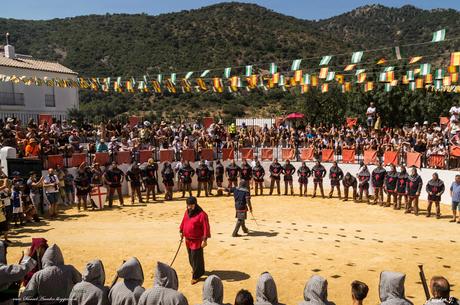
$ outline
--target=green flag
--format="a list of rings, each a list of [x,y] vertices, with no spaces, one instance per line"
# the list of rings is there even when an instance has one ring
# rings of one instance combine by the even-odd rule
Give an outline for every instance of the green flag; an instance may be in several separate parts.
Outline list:
[[[440,42],[445,40],[446,32],[446,30],[444,29],[437,31],[433,33],[432,43],[433,42]]]
[[[191,72],[187,72],[186,76],[185,74],[185,79],[187,80],[192,76],[193,72],[194,71],[189,71]]]
[[[335,76],[335,72],[328,72],[326,79],[326,81],[330,81],[334,80]]]
[[[301,59],[297,59],[295,60],[294,60],[291,66],[291,70],[294,71],[299,70],[300,66],[302,60]]]
[[[228,79],[229,77],[230,79],[231,73],[231,67],[228,67],[224,69],[224,77]]]
[[[252,65],[247,65],[245,68],[245,76],[248,77],[252,75],[252,71],[253,69]]]
[[[278,68],[276,64],[277,63],[271,63],[270,66],[270,74],[274,74],[277,73]]]
[[[329,55],[327,56],[323,56],[320,62],[320,66],[327,65],[328,65],[332,58],[333,57]]]
[[[357,51],[359,52],[354,52],[352,55],[351,63],[356,64],[360,62],[363,56],[363,51]]]
[[[431,73],[431,64],[427,63],[423,64],[421,64],[420,67],[420,75],[425,76]]]
[[[202,78],[207,76],[209,74],[210,70],[206,70],[204,71],[203,71],[200,77]]]

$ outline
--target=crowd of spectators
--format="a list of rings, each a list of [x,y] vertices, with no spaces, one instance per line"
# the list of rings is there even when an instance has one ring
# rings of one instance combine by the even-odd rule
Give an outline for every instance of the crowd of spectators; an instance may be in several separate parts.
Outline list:
[[[148,121],[140,122],[133,126],[128,123],[124,124],[116,119],[96,125],[85,122],[79,125],[75,121],[55,120],[50,124],[46,121],[38,123],[32,119],[25,123],[10,117],[0,123],[0,140],[2,146],[10,146],[16,148],[18,158],[44,158],[49,155],[61,154],[66,157],[71,157],[75,153],[85,152],[92,154],[99,152],[107,152],[113,154],[119,151],[130,151],[135,159],[137,151],[144,150],[174,149],[178,161],[182,149],[195,149],[198,153],[204,148],[213,148],[217,150],[224,148],[252,147],[257,149],[266,147],[283,148],[313,148],[315,157],[320,158],[322,149],[332,149],[339,157],[344,149],[355,150],[357,157],[361,156],[365,150],[375,150],[381,159],[385,151],[398,151],[403,159],[405,152],[418,152],[422,154],[422,166],[427,167],[430,156],[435,155],[448,156],[450,145],[460,145],[460,124],[458,120],[458,110],[455,106],[451,111],[452,116],[449,124],[441,124],[437,122],[415,122],[398,127],[381,127],[382,123],[373,105],[368,108],[366,125],[339,125],[313,124],[303,121],[287,121],[275,126],[237,126],[233,123],[225,127],[221,119],[206,128],[198,121],[191,123],[171,121],[152,122]]]
[[[0,241],[0,304],[13,304],[12,299],[21,299],[27,303],[36,302],[51,304],[86,304],[115,305],[128,304],[151,305],[188,305],[187,297],[178,291],[179,283],[176,271],[168,265],[158,262],[155,267],[155,274],[151,288],[144,289],[145,277],[141,263],[137,258],[133,257],[124,262],[116,271],[116,277],[109,286],[106,286],[106,277],[103,262],[97,259],[87,263],[85,270],[81,273],[72,265],[64,264],[64,257],[59,247],[55,244],[48,247],[47,241],[41,237],[33,240],[31,248],[24,251],[24,255],[19,264],[7,264],[7,244]],[[243,289],[237,293],[233,305],[279,305],[277,285],[270,272],[263,272],[259,277],[255,290],[255,300],[250,291]],[[379,292],[380,305],[413,305],[405,296],[405,274],[391,271],[383,271],[380,275]],[[319,275],[312,275],[305,285],[303,295],[299,292],[299,305],[325,305],[334,303],[328,299],[328,280]],[[431,298],[427,300],[426,305],[458,305],[458,300],[450,295],[451,287],[447,279],[441,276],[434,276],[429,283]],[[202,304],[223,305],[224,287],[221,279],[216,275],[209,275],[203,283]],[[355,305],[363,305],[370,288],[362,281],[352,281],[350,290],[351,302]]]

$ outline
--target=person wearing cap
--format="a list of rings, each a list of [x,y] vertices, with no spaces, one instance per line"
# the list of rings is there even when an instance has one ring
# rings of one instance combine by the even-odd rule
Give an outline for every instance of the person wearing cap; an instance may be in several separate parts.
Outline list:
[[[118,164],[114,161],[113,160],[111,168],[108,169],[104,174],[104,179],[107,183],[109,187],[109,192],[108,196],[109,206],[111,209],[113,201],[113,196],[116,190],[120,203],[123,207],[124,203],[121,186],[124,178],[124,173],[118,168]]]
[[[108,152],[108,145],[106,144],[104,139],[102,137],[99,142],[96,146],[96,151],[97,153]]]
[[[184,214],[180,227],[180,234],[181,238],[185,238],[185,242],[188,254],[189,262],[192,268],[192,278],[191,283],[192,285],[196,284],[205,272],[205,266],[203,249],[207,246],[207,239],[211,237],[209,221],[208,216],[198,204],[196,198],[192,196],[186,199],[187,209]]]
[[[25,157],[38,157],[41,149],[40,146],[35,138],[31,138],[33,139],[30,139],[28,144],[26,145],[25,150]]]

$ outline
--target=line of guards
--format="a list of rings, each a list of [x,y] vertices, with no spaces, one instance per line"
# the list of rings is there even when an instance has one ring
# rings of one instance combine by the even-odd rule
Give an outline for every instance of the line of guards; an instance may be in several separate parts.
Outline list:
[[[388,207],[393,205],[394,209],[401,209],[404,201],[405,213],[413,213],[419,216],[419,199],[423,182],[415,167],[411,168],[409,175],[404,166],[400,166],[399,173],[394,165],[390,165],[390,170],[386,171],[381,162],[371,173],[366,165],[362,164],[355,177],[348,171],[345,175],[336,162],[333,163],[329,171],[330,189],[329,198],[331,198],[336,190],[339,200],[348,201],[351,189],[351,199],[357,202],[362,202],[364,197],[367,204],[377,204]],[[185,198],[186,191],[192,197],[192,179],[196,175],[198,184],[197,193],[198,198],[204,190],[205,196],[213,195],[214,183],[216,183],[217,195],[223,195],[224,174],[227,178],[228,182],[227,190],[238,186],[238,179],[246,180],[252,184],[256,196],[263,194],[266,171],[257,159],[250,164],[244,159],[240,167],[234,160],[226,167],[218,160],[214,167],[214,162],[201,161],[195,170],[188,161],[178,162],[173,170],[171,162],[165,162],[161,171],[162,181],[166,188],[165,200],[172,200],[174,180],[177,173],[179,188]],[[294,195],[293,180],[296,174],[300,188],[300,196],[308,196],[307,189],[309,178],[313,177],[313,189],[312,198],[316,197],[318,188],[322,198],[325,198],[323,186],[323,182],[327,173],[325,168],[319,161],[310,169],[304,161],[297,170],[287,159],[283,166],[275,158],[269,168],[269,176],[270,182],[269,195],[273,194],[276,186],[277,195],[281,195],[280,184],[282,176],[284,183],[284,195]],[[151,158],[145,167],[139,168],[135,163],[126,174],[131,186],[131,198],[133,203],[137,193],[140,202],[142,202],[141,189],[142,183],[147,191],[147,202],[151,193],[154,201],[155,199],[155,185],[159,186],[156,174],[158,167],[157,163]],[[432,178],[426,185],[426,190],[428,194],[428,209],[427,217],[431,217],[431,209],[433,202],[436,207],[436,216],[440,219],[440,200],[445,188],[443,181],[434,173]],[[123,172],[115,167],[109,168],[104,175],[105,179],[109,186],[109,203],[113,202],[111,196],[121,188],[120,182]],[[374,192],[373,201],[370,200],[369,189],[372,185]],[[344,191],[344,197],[342,197],[341,184]],[[120,173],[113,175],[113,170]],[[384,192],[387,196],[384,201]]]

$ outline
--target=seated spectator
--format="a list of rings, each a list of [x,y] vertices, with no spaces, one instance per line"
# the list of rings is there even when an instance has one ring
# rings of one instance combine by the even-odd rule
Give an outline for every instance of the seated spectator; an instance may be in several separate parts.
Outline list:
[[[144,276],[142,268],[140,263],[137,258],[133,257],[124,263],[117,271],[117,276],[124,280],[115,284],[110,290],[108,298],[111,305],[121,305],[128,304],[133,305],[138,304],[139,299],[145,290],[142,286],[144,280]]]
[[[31,138],[25,148],[25,157],[38,157],[41,149],[40,146],[35,138]]]
[[[106,144],[104,139],[101,139],[97,145],[96,146],[96,152],[100,153],[103,152],[108,152],[108,145]]]
[[[353,305],[362,305],[364,300],[367,296],[369,290],[368,286],[364,283],[359,281],[353,281],[351,285]]]
[[[156,268],[154,280],[153,287],[145,291],[142,295],[139,300],[138,305],[188,305],[188,301],[183,294],[177,291],[178,287],[178,279],[177,274],[175,270],[164,263],[158,262]]]
[[[322,277],[318,275],[313,275],[306,284],[304,290],[304,301],[300,302],[299,305],[331,305],[334,303],[327,301],[327,290],[328,284],[327,280]]]
[[[254,305],[254,301],[252,296],[250,292],[246,290],[242,289],[236,294],[234,305]]]
[[[99,260],[94,260],[87,263],[86,267],[82,277],[82,282],[76,284],[73,288],[71,292],[69,297],[69,301],[68,305],[108,305],[108,287],[104,286],[105,280],[105,273],[103,263]]]
[[[279,304],[278,302],[277,289],[276,284],[273,278],[269,272],[265,272],[260,275],[256,288],[256,300],[255,305],[275,305]]]
[[[406,275],[402,273],[396,272],[387,271],[383,271],[380,276],[379,293],[381,305],[412,305],[414,304],[405,298],[404,290],[404,284]]]
[[[458,300],[454,297],[450,297],[450,285],[447,279],[441,276],[435,276],[431,278],[430,287],[431,293],[433,297],[424,304],[426,305],[459,305]]]
[[[223,297],[224,293],[223,286],[221,279],[218,276],[214,275],[210,275],[205,281],[203,287],[203,303],[200,305],[222,305],[223,303]]]
[[[55,243],[45,251],[42,260],[42,269],[34,274],[25,288],[23,295],[24,298],[36,298],[40,297],[45,298],[68,298],[73,287],[77,283],[81,281],[81,274],[71,265],[65,265],[62,253],[59,247]]]

